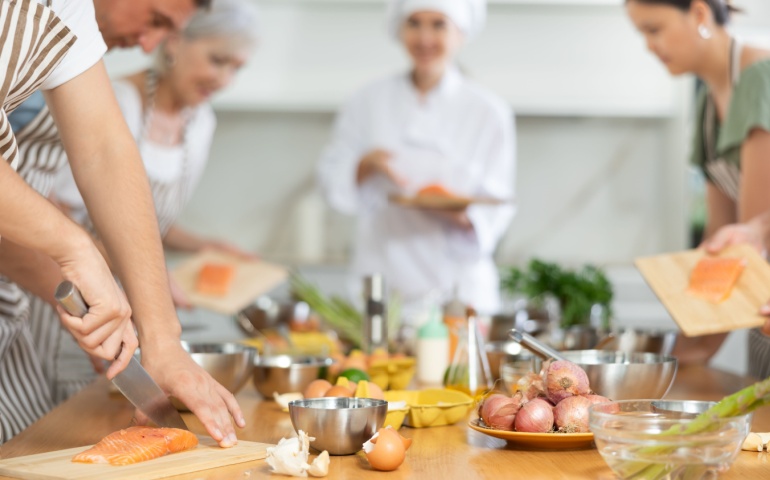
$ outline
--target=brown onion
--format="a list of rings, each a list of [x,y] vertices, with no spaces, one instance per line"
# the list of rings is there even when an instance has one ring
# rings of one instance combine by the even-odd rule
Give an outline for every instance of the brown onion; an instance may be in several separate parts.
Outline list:
[[[529,372],[518,380],[516,387],[517,390],[522,392],[524,398],[528,401],[541,396],[545,396],[545,387],[542,375],[531,372]]]
[[[591,400],[583,396],[572,396],[564,399],[553,408],[554,422],[560,432],[571,433],[585,433],[589,432],[589,409],[592,404]]]
[[[550,403],[545,400],[537,398],[528,402],[522,407],[516,415],[514,422],[515,430],[519,432],[542,433],[546,433],[552,431],[554,422],[553,408]]]
[[[590,394],[586,395],[582,396],[587,399],[593,404],[606,403],[611,402],[611,400],[603,396],[595,394]]]
[[[545,379],[545,385],[547,397],[554,403],[557,404],[565,398],[575,395],[583,395],[591,393],[588,378],[586,372],[576,364],[565,360],[553,362],[548,368]]]
[[[509,431],[513,430],[515,417],[522,405],[522,394],[518,392],[513,397],[497,394],[492,395],[486,398],[481,408],[481,415],[483,420],[486,425],[495,429]]]

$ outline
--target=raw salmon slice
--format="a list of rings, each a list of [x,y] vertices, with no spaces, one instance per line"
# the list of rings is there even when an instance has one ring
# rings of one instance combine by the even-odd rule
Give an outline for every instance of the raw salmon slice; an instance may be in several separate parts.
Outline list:
[[[735,284],[746,266],[746,260],[741,258],[728,258],[704,257],[696,265],[691,274],[688,290],[689,294],[713,303],[720,303],[729,297]]]
[[[209,295],[224,296],[228,294],[235,272],[235,268],[233,265],[221,264],[204,264],[199,273],[196,289],[198,293]]]
[[[89,463],[108,463],[114,465],[128,465],[160,457],[170,453],[174,453],[194,448],[198,443],[197,437],[189,431],[172,428],[155,428],[140,426],[135,426],[110,434],[91,448],[73,457],[72,462]]]

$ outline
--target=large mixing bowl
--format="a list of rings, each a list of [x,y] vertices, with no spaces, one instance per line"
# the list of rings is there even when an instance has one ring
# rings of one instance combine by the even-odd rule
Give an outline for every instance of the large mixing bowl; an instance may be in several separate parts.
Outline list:
[[[589,424],[599,452],[612,470],[621,478],[642,478],[651,480],[698,479],[715,478],[729,467],[739,453],[742,444],[749,431],[752,414],[711,420],[709,428],[699,428],[692,422],[696,416],[713,406],[714,402],[692,401],[669,401],[629,400],[595,405],[589,409]],[[668,430],[675,428],[681,429],[679,433],[673,434]]]
[[[361,450],[364,443],[368,440],[383,426],[387,412],[388,402],[382,400],[358,398],[331,397],[314,399],[296,400],[289,403],[289,411],[292,424],[296,431],[302,430],[316,439],[309,444],[318,451],[326,450],[332,455],[346,455],[353,454]]]
[[[630,353],[594,350],[561,351],[563,357],[581,366],[587,372],[591,389],[597,393],[613,400],[637,399],[641,398],[652,399],[659,399],[665,396],[672,384],[677,370],[677,360],[673,357],[659,355],[648,353]]]
[[[189,353],[193,360],[207,372],[219,383],[234,394],[240,390],[251,375],[256,355],[256,349],[237,343],[230,342],[220,343],[195,343],[182,341],[183,348]],[[186,406],[177,399],[172,398],[172,402],[179,410],[187,410]]]
[[[272,399],[274,393],[282,394],[294,392],[303,392],[312,381],[326,376],[326,369],[332,364],[333,360],[327,357],[278,355],[274,356],[261,356],[254,364],[253,383],[260,394],[267,399]]]

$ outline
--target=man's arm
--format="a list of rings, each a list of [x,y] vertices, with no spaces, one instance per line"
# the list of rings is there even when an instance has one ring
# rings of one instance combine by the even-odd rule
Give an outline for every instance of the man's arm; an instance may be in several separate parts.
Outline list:
[[[103,63],[99,62],[78,77],[46,93],[46,100],[56,122],[77,184],[96,228],[105,246],[111,262],[124,287],[133,310],[133,317],[138,329],[145,367],[162,388],[184,402],[200,419],[212,436],[224,446],[234,444],[236,440],[230,414],[239,426],[245,426],[239,406],[232,395],[194,362],[182,348],[180,342],[181,329],[171,298],[157,221],[148,180],[136,145],[124,120],[111,88]]]

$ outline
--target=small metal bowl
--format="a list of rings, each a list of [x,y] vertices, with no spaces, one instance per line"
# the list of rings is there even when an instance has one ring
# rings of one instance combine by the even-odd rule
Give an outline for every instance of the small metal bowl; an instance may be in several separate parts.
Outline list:
[[[262,396],[267,399],[273,399],[273,393],[283,394],[294,392],[303,392],[308,385],[314,380],[325,377],[326,369],[333,363],[333,359],[326,357],[278,355],[274,356],[260,356],[254,364],[253,381],[255,387]]]
[[[650,399],[659,399],[665,396],[672,384],[677,370],[677,361],[674,357],[645,353],[630,353],[596,350],[560,351],[562,356],[582,367],[587,373],[591,390],[612,400],[621,400],[645,398]]]
[[[183,341],[182,346],[190,355],[192,359],[206,371],[219,383],[235,395],[244,385],[252,373],[254,366],[254,360],[257,354],[256,349],[237,343],[230,342],[226,343],[192,343]],[[172,402],[177,409],[186,411],[187,407],[178,399],[172,398]]]
[[[296,400],[289,403],[289,411],[293,427],[297,431],[302,430],[316,439],[309,444],[318,451],[326,450],[332,455],[347,455],[354,454],[362,449],[363,444],[368,440],[383,426],[387,412],[388,402],[382,400],[358,398],[341,398],[332,397],[302,400]]]

